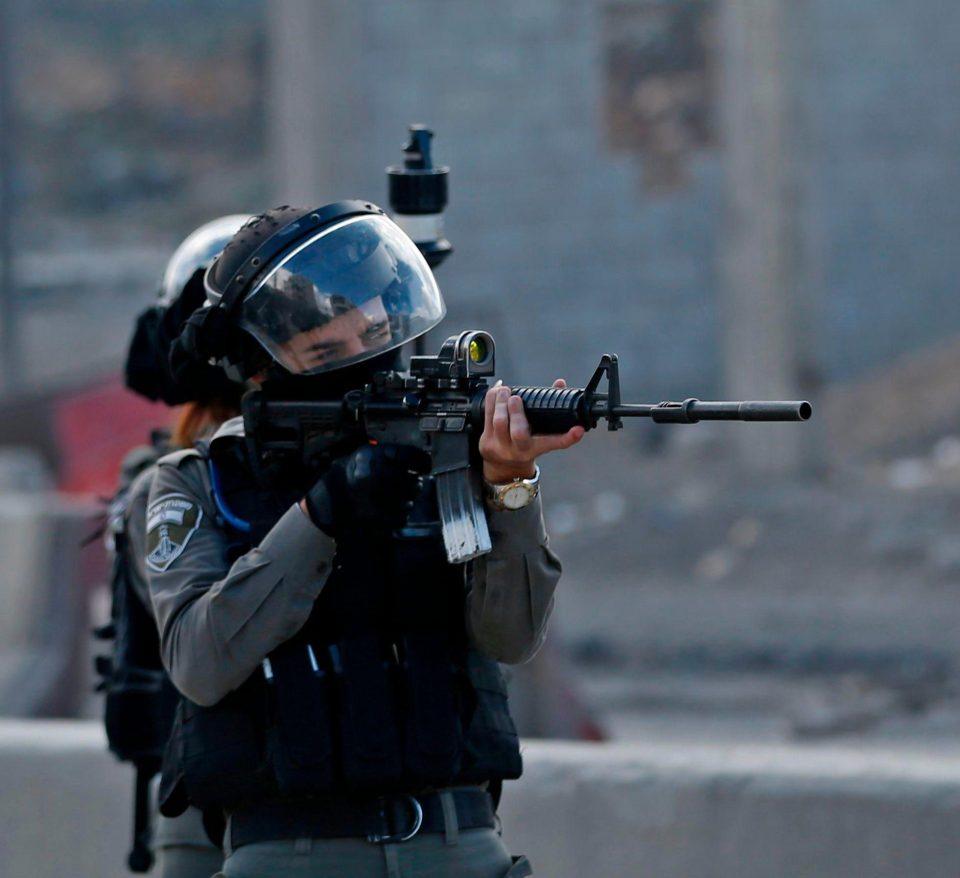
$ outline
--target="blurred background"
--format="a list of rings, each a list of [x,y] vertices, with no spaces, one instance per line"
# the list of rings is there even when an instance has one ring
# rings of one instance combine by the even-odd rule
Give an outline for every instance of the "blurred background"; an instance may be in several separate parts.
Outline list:
[[[634,742],[723,742],[815,748],[825,744],[960,758],[960,295],[960,113],[960,5],[942,0],[879,7],[864,0],[523,0],[511,3],[266,0],[0,0],[0,650],[0,716],[95,717],[100,706],[88,693],[87,629],[104,610],[102,551],[79,541],[96,526],[98,496],[112,494],[121,455],[172,415],[125,392],[119,372],[135,315],[153,300],[166,259],[189,230],[217,215],[359,197],[386,205],[385,165],[398,163],[410,122],[433,128],[435,160],[451,167],[447,234],[456,251],[437,272],[450,315],[426,347],[465,327],[485,328],[497,337],[499,373],[507,383],[586,382],[604,352],[618,353],[626,402],[689,397],[811,399],[815,415],[809,424],[658,426],[633,421],[620,433],[592,432],[575,451],[544,460],[544,504],[554,547],[566,565],[548,652],[516,674],[514,701],[526,735]]]

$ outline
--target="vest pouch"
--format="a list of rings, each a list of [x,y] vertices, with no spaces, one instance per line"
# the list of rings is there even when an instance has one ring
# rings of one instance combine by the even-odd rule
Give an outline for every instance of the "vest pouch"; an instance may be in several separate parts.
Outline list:
[[[184,698],[182,709],[182,768],[190,803],[198,807],[230,807],[274,793],[275,786],[267,759],[263,729],[265,710],[263,684],[255,675],[239,689],[229,694],[212,707],[202,707]]]
[[[159,812],[164,816],[170,818],[178,817],[186,811],[190,804],[186,788],[183,766],[183,702],[182,698],[176,708],[172,728],[163,755],[158,800]]]
[[[178,695],[164,672],[155,670],[128,666],[115,675],[106,694],[104,720],[110,749],[123,761],[138,761],[146,759],[160,759],[170,732]]]
[[[334,784],[334,722],[332,710],[330,673],[325,650],[320,650],[298,640],[284,645],[270,655],[273,678],[267,686],[272,698],[272,721],[268,736],[270,758],[281,794],[296,795],[330,791]]]
[[[466,654],[466,674],[476,699],[472,713],[465,718],[465,738],[463,764],[458,781],[476,783],[493,779],[516,779],[522,774],[522,763],[517,732],[509,712],[507,690],[503,676],[497,663],[471,650]]]
[[[350,790],[380,790],[402,779],[401,743],[399,735],[393,677],[394,662],[390,661],[383,640],[376,635],[341,640],[329,650],[339,687],[341,767],[345,787]]]
[[[456,677],[448,637],[442,633],[410,633],[402,640],[401,673],[403,684],[404,762],[408,775],[422,785],[446,786],[450,784],[459,771],[463,745],[463,740],[455,694]]]

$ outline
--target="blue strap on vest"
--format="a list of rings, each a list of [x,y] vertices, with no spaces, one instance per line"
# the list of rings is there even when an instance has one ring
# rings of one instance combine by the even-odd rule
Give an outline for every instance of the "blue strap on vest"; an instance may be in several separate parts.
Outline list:
[[[250,533],[252,529],[251,523],[240,518],[229,509],[223,496],[219,474],[212,458],[207,457],[208,469],[211,481],[214,502],[223,519],[233,528],[242,533]]]

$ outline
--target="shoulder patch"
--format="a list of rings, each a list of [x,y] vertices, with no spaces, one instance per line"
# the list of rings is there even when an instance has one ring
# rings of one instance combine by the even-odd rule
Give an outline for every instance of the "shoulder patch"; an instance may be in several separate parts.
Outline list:
[[[146,566],[156,572],[165,572],[183,552],[191,538],[198,528],[203,516],[203,511],[197,502],[182,494],[167,494],[153,501],[147,509],[146,524]]]

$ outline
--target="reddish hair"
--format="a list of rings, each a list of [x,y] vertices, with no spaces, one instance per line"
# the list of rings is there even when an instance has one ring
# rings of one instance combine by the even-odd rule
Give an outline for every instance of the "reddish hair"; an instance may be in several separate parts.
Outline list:
[[[219,401],[202,403],[193,401],[181,407],[171,439],[173,446],[179,448],[189,448],[199,439],[215,430],[225,421],[239,414],[238,409]]]

